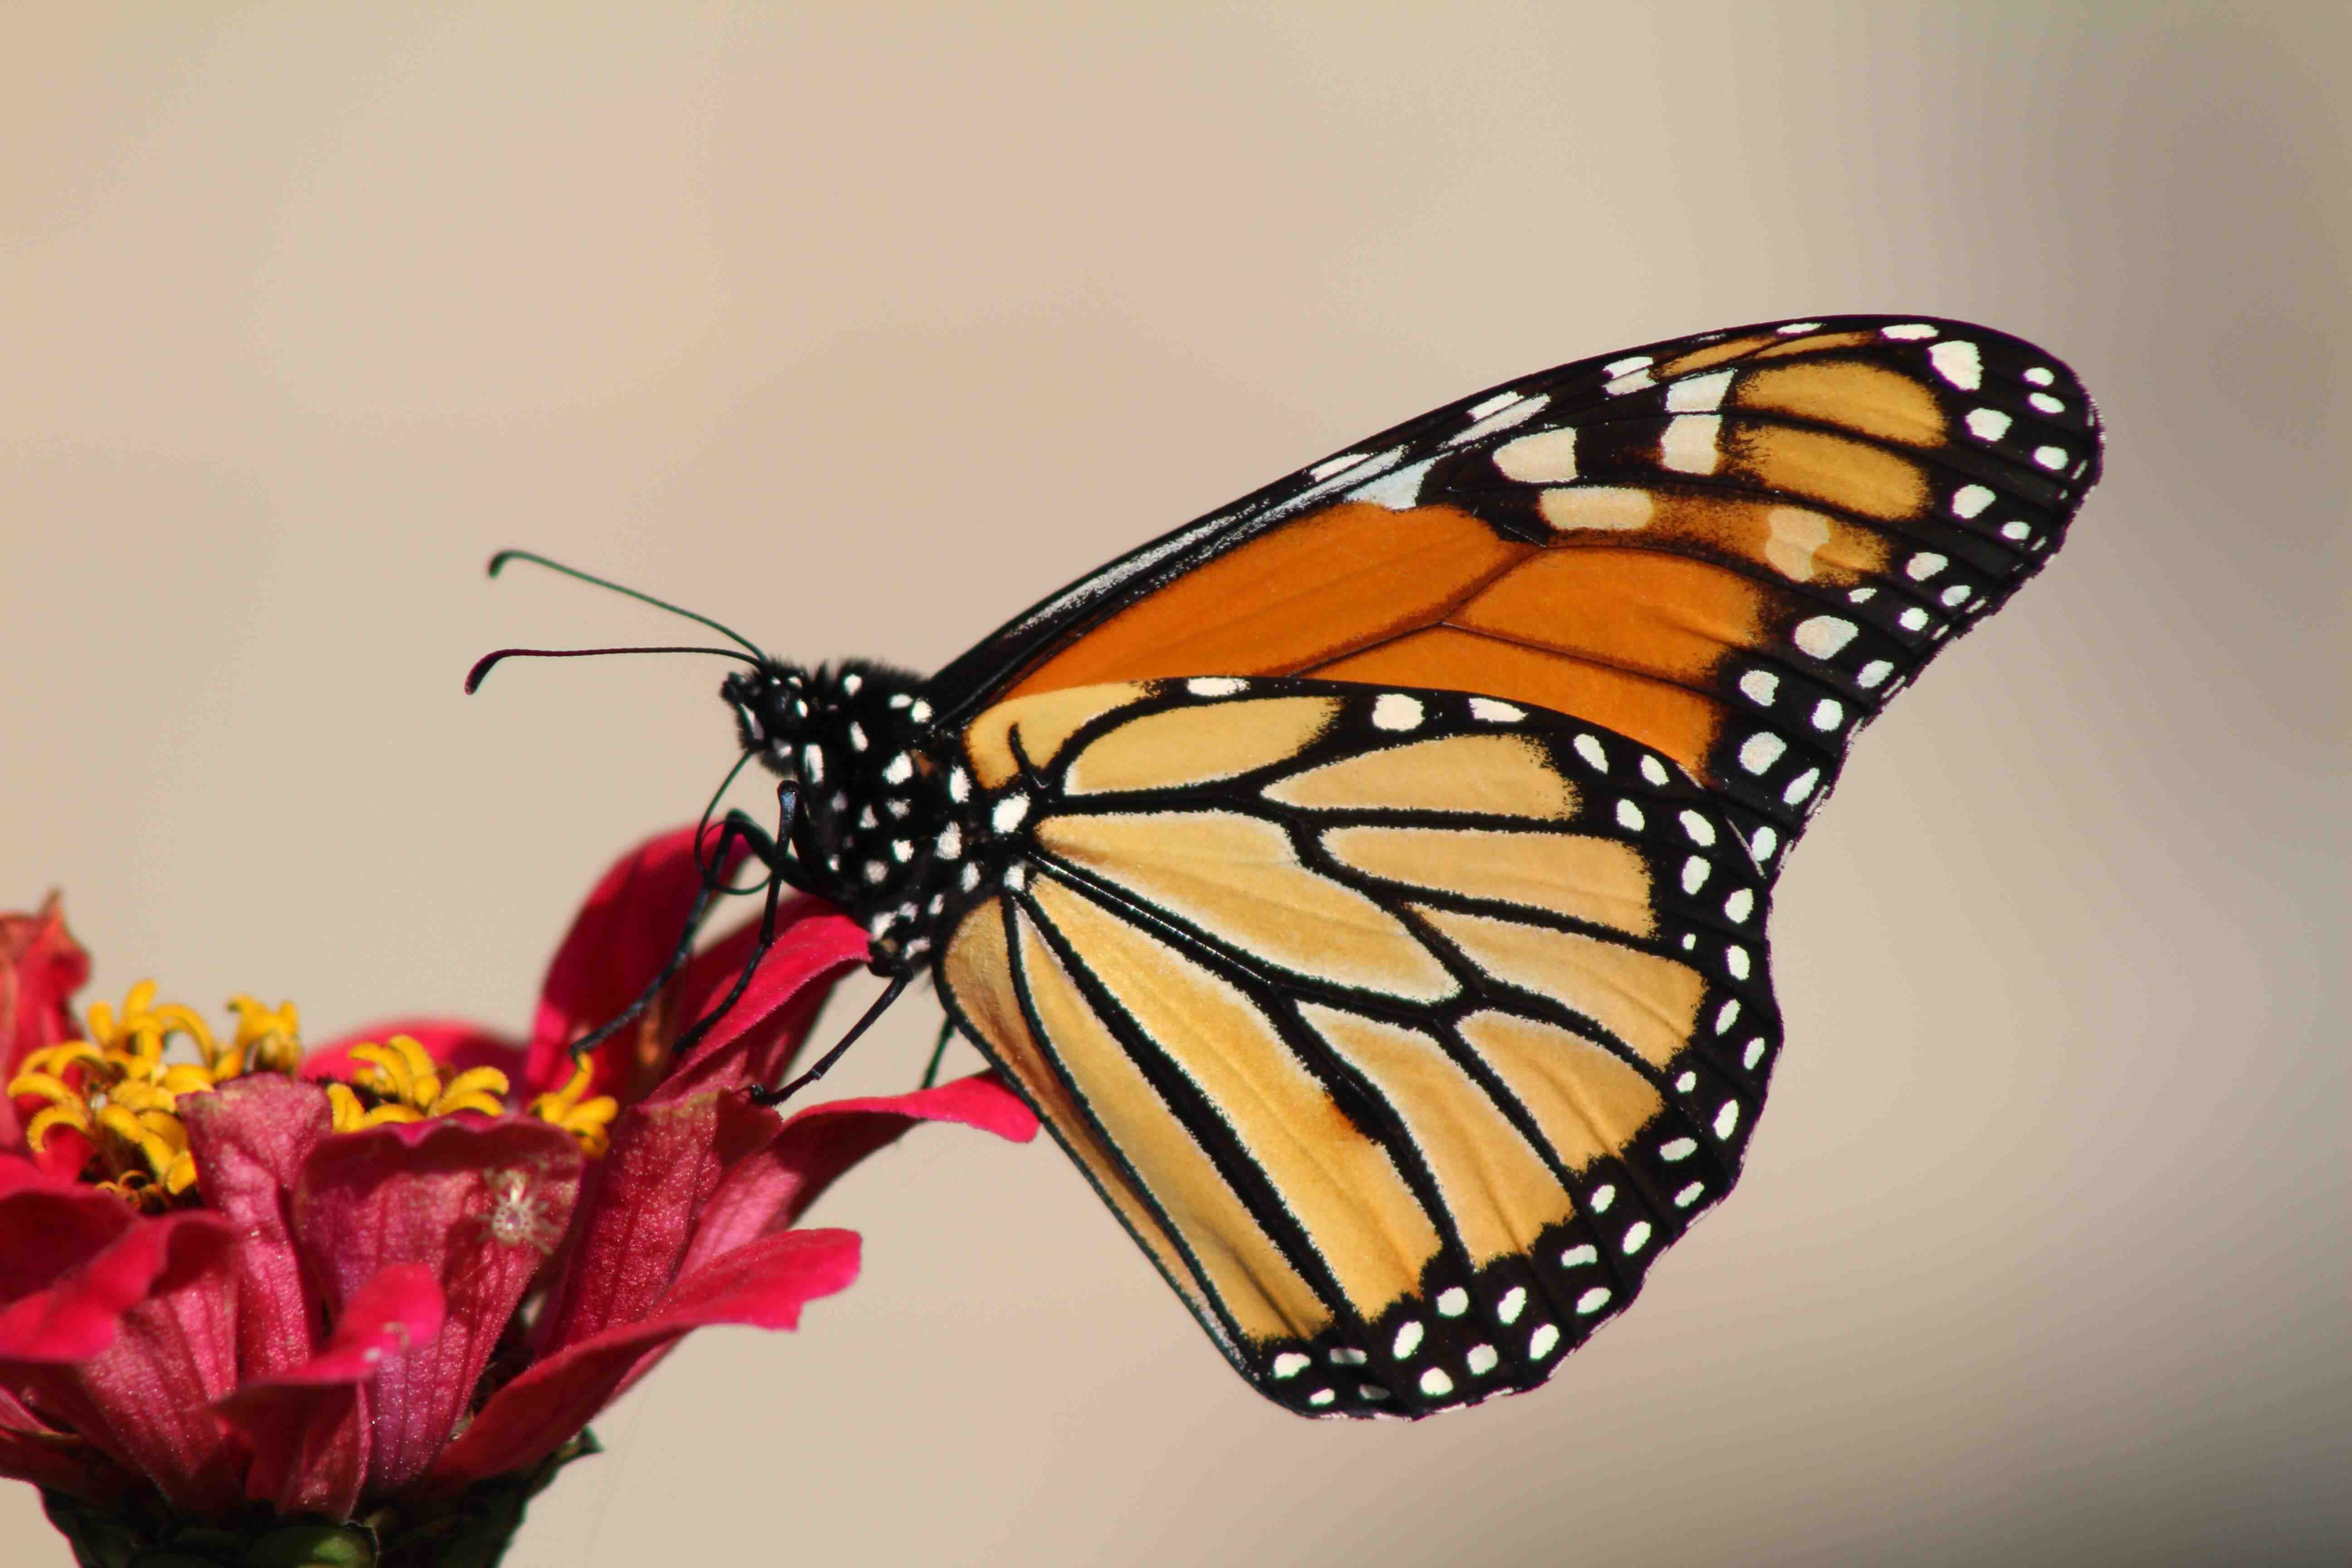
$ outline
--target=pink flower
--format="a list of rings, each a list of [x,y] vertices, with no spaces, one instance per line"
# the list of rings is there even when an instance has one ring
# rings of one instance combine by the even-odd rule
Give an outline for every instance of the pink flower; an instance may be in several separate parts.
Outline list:
[[[55,1517],[93,1508],[219,1523],[307,1514],[412,1535],[485,1487],[551,1475],[588,1421],[694,1329],[713,1322],[792,1329],[804,1302],[845,1289],[858,1272],[859,1237],[797,1222],[835,1178],[920,1121],[961,1121],[1019,1141],[1034,1136],[1033,1115],[989,1074],[905,1095],[819,1104],[782,1118],[740,1092],[784,1074],[832,982],[866,955],[858,927],[814,900],[786,906],[778,942],[732,1012],[681,1061],[669,1047],[733,982],[754,933],[740,931],[690,960],[651,1010],[575,1071],[567,1048],[656,974],[699,887],[689,829],[651,840],[615,864],[592,893],[551,965],[530,1039],[513,1042],[466,1023],[413,1018],[301,1056],[292,1011],[239,998],[236,1037],[222,1047],[196,1016],[136,987],[120,1015],[99,1004],[77,1030],[64,1005],[88,971],[56,912],[0,920],[0,1037],[12,1072],[0,1150],[0,1471],[42,1486]],[[192,1040],[202,1061],[166,1061],[166,1042]]]

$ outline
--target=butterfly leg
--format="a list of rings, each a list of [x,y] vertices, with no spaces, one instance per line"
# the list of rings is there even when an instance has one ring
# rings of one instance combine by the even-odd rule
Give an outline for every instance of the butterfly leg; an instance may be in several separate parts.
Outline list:
[[[935,1086],[946,1050],[955,1035],[955,1026],[952,1018],[943,1019],[935,1047],[921,1080],[920,1088],[927,1089]]]
[[[844,1037],[813,1066],[779,1089],[756,1088],[749,1092],[754,1103],[772,1106],[783,1101],[824,1075],[862,1035],[907,989],[919,972],[911,967],[893,973],[885,991]]]
[[[717,870],[736,843],[743,844],[768,869],[758,940],[724,999],[681,1034],[672,1047],[673,1058],[682,1058],[717,1026],[739,1001],[777,938],[776,920],[785,879],[783,846],[789,845],[799,805],[798,787],[788,780],[778,786],[779,826],[772,838],[734,812],[721,822],[719,847],[706,870],[704,900],[710,897]],[[691,929],[681,939],[681,952],[673,954],[672,967],[683,961],[683,949],[692,942]]]
[[[770,871],[767,877],[767,920],[764,923],[760,955],[774,939],[777,889],[781,884],[779,842],[732,810],[719,825],[718,849],[708,860],[701,860],[701,844],[696,843],[696,863],[703,873],[703,885],[677,933],[677,942],[657,973],[625,1007],[572,1043],[572,1061],[584,1064],[588,1055],[640,1016],[694,953],[694,940],[703,929],[703,917],[710,913],[710,902],[726,891],[750,891],[753,889],[728,889],[718,878],[718,869],[740,843]],[[787,797],[793,785],[780,785],[776,791],[781,813],[781,835],[789,836],[798,797]],[[692,1041],[679,1039],[679,1049]],[[702,1038],[689,1030],[692,1040]],[[746,980],[751,976],[746,965]]]

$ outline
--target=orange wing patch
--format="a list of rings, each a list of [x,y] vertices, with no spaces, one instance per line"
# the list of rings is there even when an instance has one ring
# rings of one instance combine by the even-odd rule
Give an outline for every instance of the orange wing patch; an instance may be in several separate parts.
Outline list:
[[[1486,523],[1458,508],[1433,507],[1400,511],[1365,503],[1341,503],[1269,534],[1196,570],[1116,615],[1030,673],[1006,694],[1011,698],[1103,681],[1205,674],[1286,673],[1440,619],[1460,597],[1534,551],[1534,546],[1503,540]]]
[[[1467,403],[1400,432],[1354,494],[1301,510],[1131,602],[1045,653],[1012,690],[1018,697],[1114,679],[1309,675],[1352,682],[1475,692],[1568,713],[1647,743],[1742,803],[1792,835],[1830,784],[1852,729],[2042,560],[2095,469],[2097,424],[2079,387],[2030,346],[1948,322],[1847,320],[1753,329],[1575,367]]]

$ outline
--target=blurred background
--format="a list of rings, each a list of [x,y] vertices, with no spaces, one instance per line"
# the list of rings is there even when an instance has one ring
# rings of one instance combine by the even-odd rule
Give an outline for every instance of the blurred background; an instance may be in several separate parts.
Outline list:
[[[509,1562],[541,1568],[755,1552],[759,1561],[1085,1563],[2341,1563],[2352,1550],[2352,1307],[2345,964],[2352,581],[2346,356],[2352,352],[2352,28],[2341,5],[1871,5],[1077,7],[10,5],[0,19],[0,908],[62,885],[105,998],[145,976],[205,1008],[238,989],[296,999],[314,1040],[395,1012],[449,1011],[519,1030],[574,900],[623,846],[692,816],[731,757],[713,660],[511,666],[470,700],[458,679],[491,647],[675,639],[676,623],[548,575],[482,576],[493,548],[525,544],[684,601],[800,659],[866,654],[929,669],[1093,563],[1394,421],[1520,372],[1654,338],[1780,315],[1885,310],[1977,319],[2043,342],[2103,399],[2109,467],[2063,559],[1877,725],[1780,887],[1774,955],[1790,1043],[1739,1194],[1654,1271],[1642,1304],[1536,1394],[1414,1426],[1302,1424],[1245,1390],[1055,1152],[932,1129],[861,1170],[816,1215],[866,1233],[866,1275],[789,1336],[706,1331],[597,1426],[611,1452],[566,1473]],[[908,1002],[834,1081],[875,1091],[912,1084],[938,1015]],[[0,1560],[64,1562],[27,1487],[0,1487]]]

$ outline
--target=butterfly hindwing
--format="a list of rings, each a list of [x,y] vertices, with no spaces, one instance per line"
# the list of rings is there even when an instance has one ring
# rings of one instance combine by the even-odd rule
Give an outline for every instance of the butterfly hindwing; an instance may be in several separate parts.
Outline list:
[[[1605,728],[1493,698],[1305,679],[1211,678],[1066,689],[1002,703],[967,726],[962,757],[1002,837],[982,857],[992,869],[940,948],[940,988],[961,1022],[1030,1100],[1244,1373],[1269,1396],[1306,1414],[1423,1414],[1539,1383],[1566,1351],[1632,1300],[1650,1260],[1730,1187],[1780,1042],[1762,939],[1767,884],[1723,809],[1668,756]]]
[[[1104,682],[1204,676],[1293,676],[1483,694],[1608,726],[1668,756],[1720,796],[1769,868],[1829,791],[1853,735],[1950,639],[1999,605],[2047,559],[2099,468],[2097,417],[2071,372],[2031,345],[1983,328],[1916,318],[1845,317],[1734,329],[1561,367],[1450,405],[1359,445],[1117,561],[1016,620],[932,682],[947,711]]]

